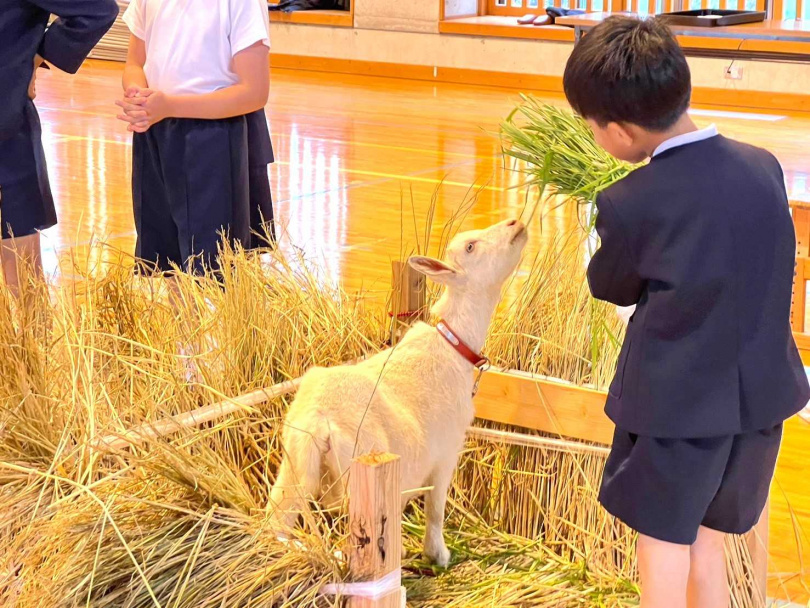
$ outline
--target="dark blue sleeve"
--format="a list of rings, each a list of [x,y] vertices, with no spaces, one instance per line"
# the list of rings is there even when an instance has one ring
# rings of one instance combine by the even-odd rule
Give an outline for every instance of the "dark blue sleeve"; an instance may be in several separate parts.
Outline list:
[[[58,17],[47,29],[37,52],[46,60],[67,73],[75,73],[79,68],[90,52],[115,21],[119,10],[115,0],[27,0],[32,4]]]
[[[588,280],[592,294],[595,298],[609,302],[619,306],[630,306],[638,303],[646,283],[638,275],[623,227],[609,198],[601,193],[597,198],[598,215],[595,227],[600,238],[600,248],[594,255],[588,267]]]

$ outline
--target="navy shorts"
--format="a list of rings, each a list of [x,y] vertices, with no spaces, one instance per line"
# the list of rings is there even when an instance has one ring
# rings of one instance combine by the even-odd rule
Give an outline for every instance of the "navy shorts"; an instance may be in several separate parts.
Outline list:
[[[2,238],[29,236],[55,225],[57,220],[53,197],[50,188],[44,152],[41,140],[41,126],[38,114],[33,102],[26,103],[24,119],[20,129],[8,138],[0,138],[0,223],[2,223]]]
[[[770,429],[731,436],[696,439],[661,439],[635,435],[616,428],[612,449],[606,464],[599,499],[607,511],[641,534],[671,543],[690,545],[694,543],[700,526],[731,534],[745,534],[756,525],[767,501],[781,441],[782,424]]]
[[[135,134],[133,140],[133,203],[137,235],[136,256],[141,262],[160,271],[172,271],[172,265],[194,272],[201,272],[203,268],[217,269],[216,257],[223,235],[231,242],[249,243],[250,225],[248,134],[245,116],[220,120],[169,119],[156,124],[143,134]]]

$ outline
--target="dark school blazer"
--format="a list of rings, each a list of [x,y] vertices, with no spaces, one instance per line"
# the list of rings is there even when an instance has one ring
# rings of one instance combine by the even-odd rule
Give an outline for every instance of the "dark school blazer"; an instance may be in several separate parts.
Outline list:
[[[593,296],[620,306],[638,305],[627,332],[606,406],[607,415],[621,428],[635,434],[665,438],[695,438],[737,434],[773,427],[799,411],[810,400],[810,387],[793,338],[789,320],[795,260],[795,237],[781,166],[769,152],[719,136],[667,150],[597,196],[597,229],[602,245],[590,262],[587,275]]]

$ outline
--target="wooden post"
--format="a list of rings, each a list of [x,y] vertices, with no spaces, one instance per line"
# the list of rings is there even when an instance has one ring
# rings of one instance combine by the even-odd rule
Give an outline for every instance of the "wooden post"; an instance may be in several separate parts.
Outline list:
[[[769,538],[769,501],[765,507],[756,526],[748,535],[746,540],[752,563],[753,595],[757,606],[765,607],[767,595],[768,552]]]
[[[392,344],[396,343],[402,331],[406,329],[413,320],[424,317],[426,302],[426,283],[424,275],[411,267],[407,262],[395,261],[392,264],[392,295],[391,310],[393,318]],[[411,317],[403,316],[409,313],[418,313]]]
[[[353,583],[377,581],[401,568],[402,533],[401,528],[401,498],[400,461],[399,456],[388,454],[368,454],[358,458],[352,463],[349,482],[349,523],[350,527],[349,566]],[[348,608],[399,608],[403,605],[400,586],[396,584],[396,589],[379,598],[349,597]]]

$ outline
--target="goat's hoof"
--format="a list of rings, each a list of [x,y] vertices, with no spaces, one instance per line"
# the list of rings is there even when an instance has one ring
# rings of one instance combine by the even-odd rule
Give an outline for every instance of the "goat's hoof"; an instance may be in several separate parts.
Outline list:
[[[440,567],[445,568],[449,565],[451,554],[443,542],[441,545],[433,547],[426,547],[425,552],[426,557],[434,564]]]

